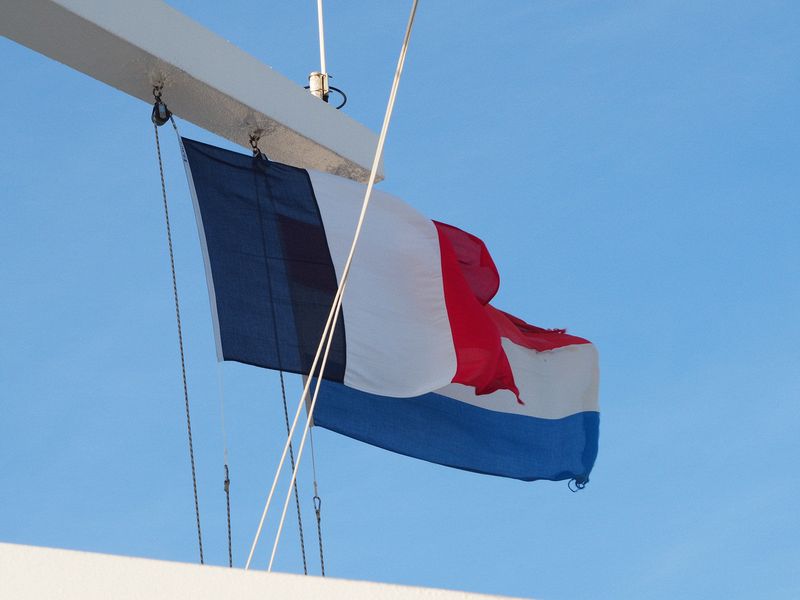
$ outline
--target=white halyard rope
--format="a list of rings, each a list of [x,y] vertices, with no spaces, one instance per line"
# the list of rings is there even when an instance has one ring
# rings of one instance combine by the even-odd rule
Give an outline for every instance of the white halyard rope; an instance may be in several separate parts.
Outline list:
[[[285,520],[286,512],[301,459],[326,366],[335,328],[341,311],[342,300],[357,245],[363,225],[380,163],[402,73],[417,8],[418,0],[413,0],[382,126],[361,210],[351,246],[322,336],[300,399],[276,472],[250,551],[245,568],[249,569],[286,457],[303,406],[306,401],[312,380],[317,379],[303,432],[296,460],[271,554],[267,570],[271,571]],[[314,374],[324,347],[324,352],[318,374]]]

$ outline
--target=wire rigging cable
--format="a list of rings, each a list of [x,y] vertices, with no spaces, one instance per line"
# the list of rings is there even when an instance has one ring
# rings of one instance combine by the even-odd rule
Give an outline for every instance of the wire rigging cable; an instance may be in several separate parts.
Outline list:
[[[295,480],[293,484],[298,525],[300,548],[304,574],[308,575],[308,569],[305,548],[304,534],[297,481]],[[258,145],[261,133],[258,129],[250,134],[250,143],[253,153],[253,160],[266,160],[266,157],[260,149]],[[289,428],[288,409],[286,399],[283,371],[279,369],[279,373],[282,399],[288,436]],[[268,295],[272,296],[272,276],[268,261],[266,264],[266,279],[268,286]],[[273,304],[272,309],[273,334],[277,340],[278,335],[277,326],[277,315]],[[289,452],[291,463],[294,469],[294,454],[292,445],[290,443]],[[278,350],[278,358],[280,364],[281,362],[281,350],[279,345]],[[266,256],[267,250],[262,239],[263,250]],[[262,217],[259,204],[259,221]]]
[[[313,422],[312,426],[309,430],[309,436],[311,449],[313,480],[313,488],[314,492],[313,501],[316,519],[318,538],[318,542],[320,561],[321,575],[325,578],[325,569],[321,520],[321,511],[322,501],[319,495],[314,445],[313,432]]]
[[[292,439],[302,408],[306,401],[312,380],[316,379],[316,384],[310,405],[288,491],[285,500],[267,571],[271,571],[285,520],[286,512],[291,495],[291,487],[296,479],[297,471],[301,460],[318,395],[327,362],[335,328],[341,311],[341,305],[354,255],[363,225],[382,154],[408,47],[417,8],[418,0],[413,0],[411,11],[407,25],[377,146],[361,210],[351,246],[323,333],[308,377],[299,401],[292,426],[283,451],[251,548],[245,568],[249,567],[269,509],[280,474],[285,461],[288,447]]]
[[[160,175],[170,265],[172,280],[180,358],[181,372],[184,396],[188,439],[197,531],[200,563],[204,564],[201,524],[197,487],[196,467],[193,446],[189,399],[183,341],[179,299],[168,205],[162,157],[158,130],[159,126],[170,120],[177,135],[177,129],[174,120],[161,99],[161,85],[154,87],[153,92],[155,100],[152,116]]]
[[[325,89],[337,91],[342,97],[341,103],[334,108],[338,110],[344,107],[347,102],[347,96],[341,89],[331,86],[328,81],[324,33],[323,0],[317,0],[317,12],[319,43],[320,65],[320,72],[322,91],[322,99],[327,102],[329,97]],[[321,525],[321,499],[319,495],[315,456],[312,430],[310,434],[311,440],[313,483],[314,496],[313,501],[317,528],[321,575],[325,576],[324,554]],[[287,436],[292,436],[286,412]],[[292,456],[291,466],[294,472],[294,460]],[[290,444],[290,455],[293,454]],[[310,84],[305,88],[310,90]]]
[[[297,481],[294,481],[294,492],[298,524],[299,536],[304,574],[307,575],[308,571],[304,539],[304,534],[299,497]],[[286,398],[284,376],[283,371],[279,371],[281,391],[287,435],[290,433],[290,428],[287,403]],[[293,469],[295,464],[293,448],[290,443],[289,449],[290,463]]]
[[[218,382],[218,392],[220,407],[220,420],[223,443],[223,456],[224,476],[223,487],[226,497],[227,527],[228,555],[229,568],[233,567],[232,552],[231,513],[230,496],[230,486],[229,455],[225,422],[224,397],[224,389],[223,368],[222,363],[217,362],[216,366]]]

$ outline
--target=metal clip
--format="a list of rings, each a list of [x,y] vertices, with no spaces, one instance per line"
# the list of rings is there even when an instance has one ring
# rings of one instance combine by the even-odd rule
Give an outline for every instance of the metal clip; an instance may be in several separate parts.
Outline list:
[[[249,135],[249,141],[253,154],[254,158],[266,159],[266,155],[262,152],[258,145],[261,135],[261,131],[257,129],[257,131]]]

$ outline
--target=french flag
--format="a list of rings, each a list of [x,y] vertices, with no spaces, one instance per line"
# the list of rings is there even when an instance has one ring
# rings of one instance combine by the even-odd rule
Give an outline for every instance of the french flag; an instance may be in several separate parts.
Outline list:
[[[314,424],[398,453],[465,470],[527,480],[575,479],[579,485],[587,481],[598,451],[598,356],[592,343],[563,331],[535,327],[488,304],[499,288],[499,275],[482,240],[453,226],[429,220],[396,196],[375,189],[352,267],[314,418]],[[364,186],[343,178],[240,154],[183,138],[184,158],[203,250],[219,360],[227,360],[308,375],[341,276],[364,196]]]

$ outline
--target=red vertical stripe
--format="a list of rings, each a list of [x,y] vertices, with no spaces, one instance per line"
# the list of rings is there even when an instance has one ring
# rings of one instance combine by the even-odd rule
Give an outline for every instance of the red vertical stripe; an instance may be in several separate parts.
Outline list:
[[[452,382],[475,387],[477,394],[487,394],[502,389],[510,390],[520,399],[509,362],[501,343],[501,338],[505,338],[520,346],[541,352],[571,345],[590,343],[585,339],[567,334],[564,329],[545,329],[535,326],[493,307],[489,303],[499,289],[499,274],[485,244],[477,237],[452,226],[434,221],[439,237],[445,302],[451,328],[457,361],[457,370]]]
[[[511,390],[519,399],[519,394],[506,354],[502,347],[499,333],[484,304],[496,293],[497,286],[492,281],[493,276],[500,285],[494,265],[480,240],[448,225],[434,222],[439,236],[445,302],[452,332],[457,361],[457,370],[452,382],[475,387],[477,394],[488,394],[501,389]],[[462,250],[466,249],[467,253],[457,253],[453,243],[454,239]],[[478,240],[484,251],[476,251],[474,240]]]

